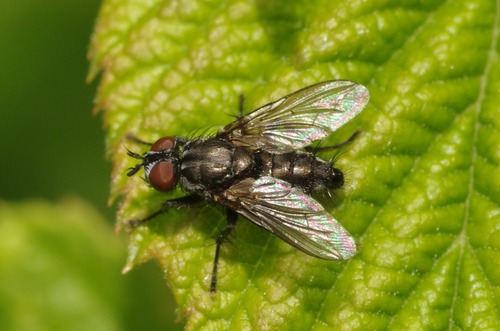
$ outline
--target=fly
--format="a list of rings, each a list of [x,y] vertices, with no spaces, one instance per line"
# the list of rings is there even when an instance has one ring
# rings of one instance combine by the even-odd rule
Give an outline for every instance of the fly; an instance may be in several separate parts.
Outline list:
[[[235,227],[238,214],[270,232],[296,248],[312,256],[329,260],[342,260],[351,258],[356,252],[355,240],[340,223],[329,214],[320,203],[310,195],[315,192],[338,189],[344,184],[344,174],[331,163],[316,157],[315,152],[337,148],[345,144],[315,148],[310,147],[310,143],[324,138],[341,127],[362,111],[369,99],[369,93],[366,87],[350,81],[341,80],[323,82],[306,87],[261,107],[225,126],[213,136],[190,140],[181,137],[169,136],[163,137],[151,144],[132,138],[138,142],[150,145],[150,150],[142,155],[128,151],[128,155],[142,161],[128,171],[128,176],[133,176],[143,167],[146,180],[158,191],[165,192],[180,186],[188,195],[165,201],[158,211],[142,219],[130,221],[129,225],[133,227],[148,221],[171,208],[188,206],[204,201],[213,201],[225,207],[227,214],[227,226],[216,238],[216,246],[210,286],[211,293],[216,291],[217,269],[220,250],[222,244]]]

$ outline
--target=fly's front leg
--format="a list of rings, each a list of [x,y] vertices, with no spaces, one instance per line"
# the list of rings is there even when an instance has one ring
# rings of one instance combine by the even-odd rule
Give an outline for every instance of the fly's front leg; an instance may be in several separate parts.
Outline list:
[[[217,275],[218,267],[218,263],[221,245],[227,238],[234,229],[236,224],[237,218],[237,214],[233,209],[227,208],[226,210],[227,224],[225,229],[221,232],[219,234],[216,238],[216,248],[213,266],[212,276],[211,279],[210,290],[212,293],[216,292]]]
[[[136,143],[145,145],[150,146],[154,144],[147,142],[141,139],[130,133],[127,133],[126,137],[127,139]]]
[[[166,212],[170,209],[173,208],[191,206],[200,202],[204,199],[198,195],[189,195],[182,197],[173,199],[165,201],[162,206],[159,210],[141,219],[133,220],[128,221],[128,227],[133,228],[139,225],[147,222],[159,215]]]

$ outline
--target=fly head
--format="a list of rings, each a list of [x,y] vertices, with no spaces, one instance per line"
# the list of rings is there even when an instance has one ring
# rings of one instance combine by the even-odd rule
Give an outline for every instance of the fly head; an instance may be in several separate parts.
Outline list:
[[[176,137],[167,136],[159,139],[151,145],[150,150],[146,153],[142,155],[128,151],[128,155],[134,158],[142,160],[142,162],[131,168],[127,175],[132,176],[142,168],[144,168],[145,176],[146,180],[157,190],[163,192],[168,191],[174,188],[178,180],[177,167],[178,169],[179,157],[178,146]]]

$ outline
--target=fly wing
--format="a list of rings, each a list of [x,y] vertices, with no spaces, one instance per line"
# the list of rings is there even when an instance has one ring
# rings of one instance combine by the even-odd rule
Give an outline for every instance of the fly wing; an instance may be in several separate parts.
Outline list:
[[[218,136],[227,136],[234,144],[254,149],[265,147],[269,150],[281,150],[289,148],[302,148],[314,141],[325,137],[345,124],[358,114],[368,103],[369,95],[367,88],[354,82],[338,80],[339,81],[326,81],[301,89],[278,100],[270,103],[231,123],[219,131]]]
[[[258,179],[248,178],[237,183],[226,190],[219,196],[214,199],[233,209],[254,223],[264,228],[291,245],[304,252],[313,256],[330,260],[348,259],[356,253],[356,244],[353,238],[317,201],[289,183],[272,177],[266,176]]]

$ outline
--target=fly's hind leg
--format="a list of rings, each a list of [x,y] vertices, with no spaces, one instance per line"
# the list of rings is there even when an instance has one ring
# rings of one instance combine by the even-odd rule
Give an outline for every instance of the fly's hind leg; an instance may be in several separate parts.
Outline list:
[[[184,207],[194,205],[204,200],[201,196],[195,194],[186,196],[165,201],[159,210],[141,219],[133,220],[128,221],[128,228],[133,228],[139,225],[147,222],[159,215],[166,212],[172,208]]]
[[[221,245],[227,238],[234,229],[236,224],[237,218],[237,214],[233,209],[227,208],[226,210],[227,224],[225,229],[219,233],[219,234],[216,238],[216,248],[213,266],[212,276],[211,279],[210,290],[212,293],[216,292],[217,275],[218,267],[218,263]]]
[[[306,151],[315,153],[320,152],[330,151],[332,150],[341,148],[351,143],[360,133],[360,131],[356,131],[346,140],[338,144],[337,144],[330,146],[325,146],[313,147],[309,146],[305,147]]]

